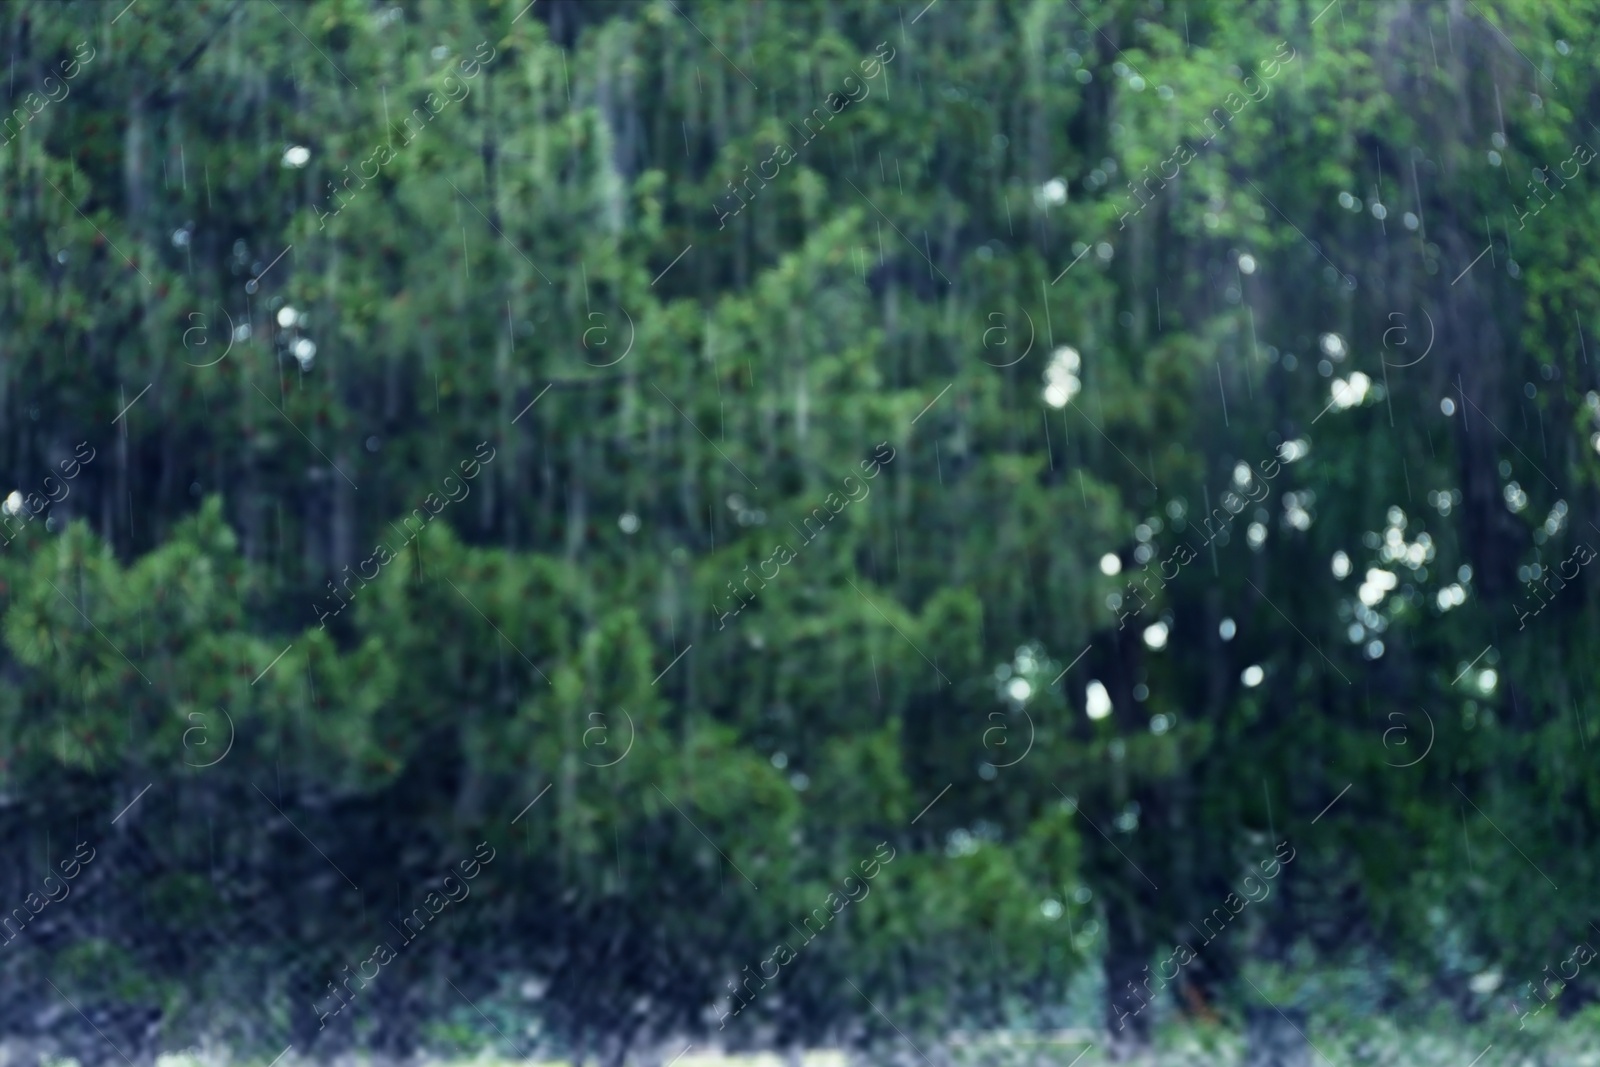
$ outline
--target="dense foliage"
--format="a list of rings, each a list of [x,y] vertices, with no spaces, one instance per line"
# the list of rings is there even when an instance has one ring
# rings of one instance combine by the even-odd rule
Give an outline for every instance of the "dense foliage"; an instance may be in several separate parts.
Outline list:
[[[1151,995],[1198,1018],[1305,1001],[1314,964],[1361,962],[1382,1008],[1425,999],[1472,1020],[1600,999],[1592,968],[1539,987],[1587,936],[1600,782],[1589,772],[1599,626],[1587,546],[1600,543],[1597,257],[1595,3],[1063,2],[888,4],[404,0],[17,2],[0,10],[10,74],[0,162],[0,466],[10,479],[0,563],[0,884],[23,923],[7,927],[0,976],[13,1035],[62,1039],[87,1063],[210,1039],[265,1050],[414,1052],[444,1019],[490,1017],[608,1059],[662,1036],[786,1046],[1058,1018],[1069,984],[1103,964],[1113,1042],[1143,1040]],[[96,851],[61,899],[42,902],[80,842]]]

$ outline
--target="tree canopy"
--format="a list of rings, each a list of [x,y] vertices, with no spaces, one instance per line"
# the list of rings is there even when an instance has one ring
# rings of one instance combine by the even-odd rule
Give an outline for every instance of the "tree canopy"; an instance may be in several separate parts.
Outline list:
[[[0,10],[10,70],[0,163],[0,468],[9,474],[0,553],[0,782],[6,1026],[96,1063],[207,1039],[265,1051],[414,1053],[455,1021],[520,1053],[535,1039],[611,1062],[661,1036],[783,1047],[1059,1019],[1072,983],[1104,970],[1101,1018],[1117,1046],[1148,1038],[1150,989],[1194,1016],[1306,1001],[1315,964],[1366,959],[1387,1004],[1428,996],[1466,1018],[1519,1015],[1588,927],[1600,783],[1593,774],[1600,374],[1586,353],[1597,322],[1595,4],[1116,0],[891,4],[296,0],[64,2]],[[1600,998],[1584,969],[1562,979],[1561,1012]]]

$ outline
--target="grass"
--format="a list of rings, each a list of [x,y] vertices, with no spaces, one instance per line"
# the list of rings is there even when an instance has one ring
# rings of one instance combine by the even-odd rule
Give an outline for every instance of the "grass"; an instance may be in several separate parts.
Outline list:
[[[1379,1019],[1345,1033],[1311,1033],[1316,1050],[1308,1053],[1306,1063],[1315,1067],[1568,1067],[1600,1067],[1600,1027],[1578,1024],[1566,1026],[1537,1048],[1518,1042],[1497,1042],[1461,1028],[1451,1031],[1405,1029],[1393,1020]],[[919,1040],[919,1047],[934,1067],[1109,1067],[1103,1036],[1090,1042],[1071,1035],[1014,1033],[983,1035],[939,1048]],[[1240,1067],[1246,1062],[1243,1035],[1220,1026],[1173,1026],[1159,1032],[1153,1051],[1120,1067]],[[634,1062],[655,1067],[725,1067],[790,1067],[785,1057],[771,1053],[729,1055],[693,1048],[674,1060],[671,1053]],[[888,1046],[879,1054],[853,1055],[830,1049],[810,1050],[803,1055],[802,1067],[883,1067],[924,1063],[909,1046]],[[474,1059],[437,1060],[438,1067],[574,1067],[566,1060],[513,1060],[485,1054]],[[218,1067],[190,1052],[160,1056],[156,1067]],[[371,1061],[359,1056],[340,1060],[349,1067],[365,1067]],[[301,1067],[293,1053],[277,1067]],[[46,1067],[76,1067],[71,1061],[58,1061]],[[264,1059],[243,1067],[268,1067]]]

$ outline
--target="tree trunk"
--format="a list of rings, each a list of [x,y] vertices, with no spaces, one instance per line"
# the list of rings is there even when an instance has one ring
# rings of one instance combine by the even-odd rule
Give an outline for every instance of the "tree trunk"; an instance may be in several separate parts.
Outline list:
[[[1147,1011],[1156,979],[1148,968],[1154,949],[1150,919],[1154,912],[1144,871],[1107,839],[1108,849],[1099,850],[1103,869],[1116,873],[1118,884],[1106,896],[1107,953],[1105,964],[1107,983],[1107,1021],[1113,1059],[1126,1059],[1149,1046],[1151,1016]],[[1126,738],[1139,728],[1133,724],[1137,703],[1133,696],[1134,680],[1140,675],[1143,644],[1133,629],[1113,634],[1112,647],[1100,674],[1118,712],[1118,738]],[[1116,809],[1122,809],[1130,799],[1137,799],[1146,818],[1159,818],[1163,807],[1147,783],[1130,789],[1126,765],[1118,763],[1107,797]]]
[[[1112,896],[1106,906],[1107,948],[1105,967],[1107,986],[1106,1022],[1109,1033],[1109,1057],[1115,1061],[1126,1061],[1149,1046],[1151,1017],[1143,1010],[1148,1006],[1150,996],[1143,983],[1151,977],[1147,968],[1152,949],[1132,903]]]
[[[1310,1043],[1304,1035],[1307,1022],[1304,1010],[1290,1009],[1282,1012],[1271,1006],[1252,1007],[1246,1008],[1246,1067],[1310,1067]]]
[[[619,1030],[615,1030],[601,1039],[598,1057],[599,1067],[624,1067],[630,1043],[630,1039]]]

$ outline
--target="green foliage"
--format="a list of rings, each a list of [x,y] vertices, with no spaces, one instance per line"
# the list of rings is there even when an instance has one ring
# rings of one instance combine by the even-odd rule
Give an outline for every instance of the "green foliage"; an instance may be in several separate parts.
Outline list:
[[[1526,983],[1583,937],[1600,787],[1588,772],[1597,602],[1589,569],[1537,619],[1514,631],[1535,565],[1549,572],[1599,521],[1600,362],[1591,367],[1600,212],[1584,169],[1515,230],[1527,171],[1570,159],[1596,95],[1591,0],[1327,9],[1320,3],[940,3],[910,20],[887,4],[235,3],[145,1],[118,16],[86,2],[12,4],[0,16],[19,91],[92,45],[72,88],[0,148],[0,459],[24,498],[83,441],[98,451],[63,497],[0,548],[0,828],[23,899],[66,838],[103,842],[92,886],[0,976],[20,1015],[46,1003],[27,968],[48,963],[95,995],[163,1005],[167,1040],[400,1053],[467,1034],[439,1005],[482,996],[565,1048],[607,1056],[667,1033],[798,1043],[1045,1017],[1096,955],[1111,999],[1285,837],[1304,857],[1183,979],[1188,1004],[1249,999],[1241,974],[1278,974],[1297,998],[1296,969],[1360,960],[1394,1003],[1436,998],[1464,1017],[1496,1012],[1480,976]],[[323,1031],[311,1006],[481,841],[498,851],[479,883]],[[883,843],[898,858],[723,1031],[728,989]],[[1069,403],[1041,386],[1075,351]],[[1355,591],[1372,569],[1397,578],[1372,604]],[[836,114],[827,102],[854,82],[871,90]],[[1090,680],[1104,684],[1111,713],[1089,717]],[[1576,1005],[1600,990],[1587,974],[1563,993]],[[1397,978],[1373,952],[1418,963]]]

